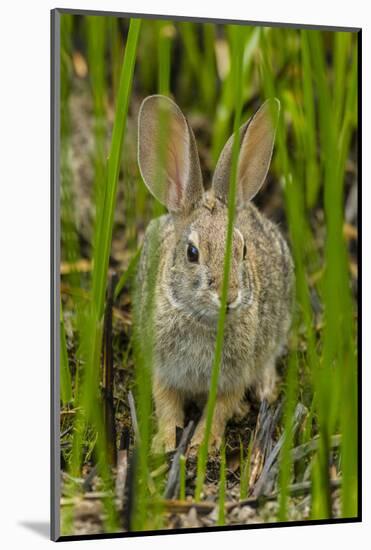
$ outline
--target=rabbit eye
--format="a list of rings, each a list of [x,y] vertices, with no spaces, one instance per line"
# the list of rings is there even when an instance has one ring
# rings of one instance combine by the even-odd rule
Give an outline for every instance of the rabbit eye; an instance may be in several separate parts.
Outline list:
[[[247,259],[246,258],[247,253],[247,249],[246,244],[244,244],[243,251],[243,260]]]
[[[193,244],[189,243],[187,249],[187,257],[190,262],[194,263],[198,262],[199,258],[199,252],[198,250]]]

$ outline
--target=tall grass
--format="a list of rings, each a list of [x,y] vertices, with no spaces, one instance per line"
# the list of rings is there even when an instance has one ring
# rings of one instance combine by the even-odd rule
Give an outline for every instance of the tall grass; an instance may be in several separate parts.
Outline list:
[[[241,124],[242,98],[241,90],[242,86],[242,34],[245,28],[237,26],[233,28],[233,63],[232,67],[235,86],[235,114],[233,128],[233,133],[234,137],[232,149],[231,171],[228,195],[228,219],[226,243],[220,310],[218,320],[214,359],[211,374],[209,393],[206,408],[206,413],[205,436],[199,452],[197,466],[197,475],[195,495],[196,500],[200,499],[205,476],[206,464],[207,459],[212,422],[216,401],[218,386],[218,379],[222,361],[223,345],[229,278],[232,250],[232,240],[235,216],[237,189],[237,166],[240,143],[239,134],[239,129]]]
[[[355,121],[354,117],[357,81],[355,57],[350,58],[350,40],[341,34],[336,36],[334,76],[329,76],[321,33],[317,31],[301,31],[303,70],[302,74],[303,90],[303,123],[295,147],[299,153],[304,147],[302,155],[307,164],[306,202],[303,186],[299,180],[299,163],[288,157],[286,129],[281,126],[278,132],[276,161],[285,178],[284,187],[286,210],[295,262],[298,302],[300,306],[300,315],[306,326],[307,350],[306,362],[309,369],[308,383],[312,384],[314,416],[318,424],[321,444],[313,468],[312,518],[330,517],[331,513],[329,481],[329,438],[340,428],[341,418],[340,414],[343,393],[347,387],[351,390],[350,402],[353,416],[346,419],[351,424],[356,416],[356,359],[354,351],[355,329],[353,325],[353,305],[350,297],[348,260],[343,237],[343,191],[345,178],[343,158],[349,154],[349,136],[350,124],[354,128]],[[309,229],[307,207],[312,206],[320,190],[321,179],[323,184],[327,233],[325,248],[325,276],[318,286],[318,291],[322,297],[325,317],[323,345],[318,346],[315,337],[312,307],[310,301],[307,274],[313,267],[310,262],[310,250],[313,238]],[[269,92],[279,95],[284,93],[275,88],[272,71],[269,67],[268,58],[272,59],[272,49],[268,49],[267,32],[262,35],[263,55],[263,84]],[[352,465],[352,482],[343,480],[343,510],[356,514],[356,457]],[[346,66],[353,66],[349,81],[347,109],[344,108],[345,95],[337,90]],[[343,447],[352,450],[352,457],[356,456],[356,429]],[[344,487],[352,487],[354,498],[344,500]],[[319,156],[315,152],[314,144],[318,144],[317,123],[320,137]],[[318,102],[319,117],[315,122],[313,107]],[[345,385],[344,368],[348,374],[350,385]],[[339,113],[343,113],[340,126],[335,126],[340,119]],[[292,109],[288,112],[293,118],[297,115]],[[289,382],[287,392],[289,397],[291,386]],[[283,113],[288,110],[284,102]],[[332,90],[332,80],[336,86]],[[336,157],[341,162],[333,162]],[[318,174],[323,174],[319,181]]]
[[[349,134],[351,115],[355,108],[357,79],[355,56],[335,65],[336,70],[343,72],[342,67],[352,60],[353,64],[346,104],[348,110],[341,120],[339,115],[342,111],[343,95],[332,91],[326,78],[322,38],[318,33],[312,33],[311,44],[314,60],[315,78],[321,94],[319,105],[324,172],[324,201],[327,230],[325,253],[326,260],[324,286],[325,322],[322,371],[317,382],[320,405],[319,417],[322,424],[323,454],[318,463],[324,469],[321,476],[322,482],[328,473],[328,458],[326,454],[328,439],[341,423],[346,430],[351,422],[353,430],[346,431],[348,438],[343,444],[342,464],[346,477],[343,484],[343,512],[355,514],[357,509],[357,493],[356,489],[357,469],[357,435],[353,422],[357,418],[356,399],[356,382],[357,370],[354,346],[355,330],[352,311],[353,309],[349,285],[349,263],[343,233],[343,197],[345,161],[349,145]],[[342,402],[344,398],[348,404],[350,416],[344,417],[342,412]],[[328,109],[332,110],[335,116],[332,124],[328,124]],[[318,516],[329,511],[320,507]],[[333,163],[330,158],[338,158],[338,163]],[[344,59],[347,51],[343,50]]]
[[[287,147],[286,104],[282,101],[282,112],[278,124],[275,162],[278,166],[277,170],[281,176],[286,209],[286,213],[291,239],[292,251],[295,265],[296,285],[296,294],[299,307],[300,319],[294,318],[293,325],[293,334],[297,333],[300,321],[304,321],[306,332],[308,355],[305,370],[310,373],[306,383],[311,384],[311,373],[315,367],[317,360],[314,331],[313,314],[310,302],[309,288],[306,277],[305,267],[307,260],[308,241],[312,238],[307,223],[304,202],[304,193],[302,187],[298,185],[297,165],[294,164],[289,156]],[[291,475],[290,449],[292,445],[291,430],[292,415],[297,397],[294,389],[296,377],[295,368],[298,368],[295,347],[288,361],[284,426],[287,436],[281,453],[279,482],[280,490],[280,499],[279,516],[281,520],[286,519],[287,515],[287,490]],[[265,90],[266,95],[284,98],[283,90],[277,89],[271,62],[273,55],[274,41],[267,38],[273,33],[272,29],[263,29],[261,36],[262,57],[261,70],[262,85]],[[295,339],[296,347],[299,340]]]
[[[240,441],[240,501],[248,497],[249,491],[249,487],[251,468],[251,459],[253,444],[253,437],[251,437],[248,446],[247,450],[246,457],[244,457],[244,447],[242,441]]]
[[[102,319],[104,308],[104,299],[106,288],[108,265],[111,245],[117,187],[124,135],[132,85],[136,51],[141,21],[133,19],[130,24],[121,74],[117,100],[117,116],[115,116],[111,142],[111,147],[107,163],[105,192],[103,196],[99,211],[101,215],[97,217],[96,232],[97,236],[93,259],[94,267],[92,281],[92,293],[98,319]]]
[[[61,18],[61,49],[60,60],[61,82],[60,95],[61,99],[60,114],[60,144],[61,149],[60,153],[61,185],[60,201],[61,219],[61,237],[62,259],[69,262],[73,267],[80,257],[80,250],[76,228],[76,213],[73,183],[73,177],[70,160],[71,154],[70,139],[71,141],[71,117],[69,100],[72,86],[72,37],[74,26],[74,20],[72,16],[66,14],[66,16]],[[73,268],[67,278],[75,288],[79,288],[81,283],[79,273]]]
[[[93,99],[94,143],[93,163],[94,165],[94,182],[95,204],[100,204],[102,201],[101,195],[104,194],[105,172],[106,153],[105,149],[106,123],[106,86],[105,63],[106,39],[107,22],[106,18],[99,16],[89,16],[85,18],[87,40],[88,68],[90,79],[91,91]]]
[[[217,525],[225,525],[225,508],[226,486],[226,449],[224,441],[223,442],[221,448],[220,472],[219,479],[219,486],[218,509],[218,514]]]
[[[66,405],[72,401],[72,383],[69,362],[67,348],[66,336],[65,332],[63,314],[62,305],[60,305],[60,350],[61,348],[60,357],[60,377],[61,399],[62,405]]]
[[[72,173],[69,161],[69,143],[71,135],[71,124],[68,100],[70,94],[72,65],[71,60],[72,49],[71,38],[73,26],[73,16],[68,16],[61,19],[61,88],[60,92],[61,100],[61,148],[60,155],[61,177],[61,197],[60,201],[61,215],[61,231],[62,249],[64,253],[64,259],[74,265],[80,256],[78,241],[75,229],[72,184]],[[72,401],[72,384],[70,368],[68,357],[62,305],[60,300],[60,374],[61,400],[64,405]],[[80,277],[73,269],[69,277],[74,287],[80,287]]]
[[[151,506],[151,491],[148,482],[152,468],[160,468],[165,459],[163,455],[151,456],[151,444],[153,432],[152,410],[152,383],[155,357],[156,333],[154,329],[155,325],[156,290],[161,244],[160,225],[152,225],[152,230],[147,239],[145,254],[147,255],[147,272],[144,276],[146,280],[136,282],[133,307],[134,317],[133,339],[134,344],[136,367],[136,399],[138,406],[139,441],[136,442],[135,491],[131,524],[132,529],[139,530],[160,528],[162,520],[161,503]],[[159,46],[158,55],[159,63],[158,82],[159,92],[170,92],[170,77],[171,51],[170,47],[171,31],[168,23],[162,23],[158,26],[159,36]],[[155,142],[157,161],[153,177],[154,189],[164,185],[162,166],[164,166],[167,153],[167,142],[170,120],[167,112],[159,111],[159,138]],[[165,212],[164,207],[158,201],[154,201],[152,212],[155,219]]]
[[[103,412],[99,386],[103,328],[103,318],[109,259],[113,227],[113,219],[116,200],[118,176],[129,101],[133,77],[136,50],[141,20],[132,20],[129,28],[117,99],[117,109],[119,113],[115,118],[112,134],[110,151],[103,179],[99,184],[103,191],[95,194],[96,204],[96,212],[92,274],[91,279],[91,296],[84,310],[80,312],[77,329],[79,334],[79,357],[84,366],[82,379],[75,402],[77,409],[70,464],[71,474],[78,477],[81,467],[82,449],[86,427],[90,424],[97,433],[97,460],[100,474],[107,488],[113,490],[112,481],[106,458],[107,443],[103,420]],[[118,522],[112,497],[104,500],[106,506],[108,530],[117,530]]]
[[[171,22],[163,21],[159,21],[157,27],[158,25],[158,94],[169,95],[170,91],[170,74],[171,52],[172,42],[174,35],[174,28]]]
[[[179,457],[180,477],[179,483],[180,487],[179,492],[179,496],[180,500],[185,500],[186,496],[186,458],[183,454]]]
[[[233,71],[227,70],[226,74],[221,77],[221,87],[220,96],[217,102],[212,134],[212,158],[214,166],[226,141],[229,137],[231,121],[233,120],[235,105],[235,85]],[[259,45],[261,29],[246,27],[241,37],[243,52],[243,70],[241,86],[242,102],[247,102],[250,98],[253,88],[251,84],[252,77],[253,59]],[[219,39],[224,52],[222,58],[225,64],[226,51],[230,53],[228,59],[232,59],[231,52],[233,37],[233,29],[226,33],[225,40]]]
[[[135,103],[132,94],[133,79],[138,99],[155,92],[172,96],[191,113],[201,113],[206,116],[213,166],[232,128],[234,136],[221,304],[206,413],[206,432],[198,457],[194,501],[203,498],[209,444],[223,350],[223,339],[235,209],[240,125],[267,97],[278,97],[282,104],[271,171],[282,192],[284,213],[296,272],[296,307],[284,377],[284,413],[280,428],[286,434],[279,461],[279,521],[289,518],[289,487],[294,477],[303,475],[304,463],[295,472],[292,463],[292,417],[299,400],[309,409],[305,427],[299,433],[300,443],[319,435],[319,446],[310,463],[312,485],[311,518],[328,518],[333,513],[330,486],[330,439],[336,433],[343,434],[338,472],[341,477],[341,516],[353,517],[357,514],[358,486],[356,311],[351,291],[348,250],[343,234],[345,186],[349,173],[347,163],[354,148],[353,140],[357,124],[357,56],[356,37],[350,33],[327,33],[305,30],[206,25],[144,21],[131,19],[127,36],[112,18],[88,17],[83,20],[93,111],[94,144],[92,161],[95,192],[90,194],[95,213],[91,275],[83,276],[74,267],[64,277],[72,288],[86,287],[86,297],[73,293],[73,305],[62,300],[60,326],[61,350],[61,405],[66,408],[72,402],[75,409],[68,468],[73,477],[80,477],[87,444],[93,447],[105,493],[106,530],[121,529],[113,497],[113,477],[107,461],[107,444],[100,387],[103,323],[119,178],[122,172],[124,200],[123,243],[129,259],[114,293],[116,301],[134,277],[140,253],[137,236],[151,218],[163,214],[163,206],[150,198],[134,167],[127,167],[124,142],[129,106]],[[154,230],[150,244],[151,272],[148,276],[149,295],[143,311],[134,313],[131,345],[134,349],[135,372],[134,391],[139,427],[135,443],[135,493],[130,528],[136,530],[161,528],[166,523],[160,501],[164,479],[159,475],[154,483],[150,473],[167,460],[165,456],[153,457],[150,451],[153,431],[152,376],[155,335],[153,327],[159,234]],[[83,254],[76,224],[78,206],[74,192],[74,179],[70,151],[72,126],[69,100],[73,83],[73,38],[78,21],[64,13],[61,30],[61,235],[62,259],[73,267]],[[246,449],[242,448],[240,498],[248,497],[252,440]],[[218,524],[225,524],[224,503],[227,472],[224,447],[221,459]],[[67,309],[74,310],[73,321],[75,361],[71,361],[71,348],[67,346]],[[110,81],[115,108],[112,133],[106,161]],[[181,498],[186,497],[186,462],[181,462]],[[312,295],[320,302],[322,326],[317,328]],[[316,229],[317,217],[323,214],[323,239]],[[66,511],[65,533],[71,532],[71,510]],[[106,59],[113,59],[113,75],[107,70]],[[147,319],[143,333],[138,329],[142,315]],[[220,73],[220,54],[229,70]],[[158,155],[164,154],[166,131]],[[134,66],[138,57],[138,70],[134,76]]]
[[[279,504],[278,519],[281,521],[287,521],[288,517],[288,488],[290,484],[291,476],[291,456],[290,452],[293,446],[293,421],[295,406],[297,399],[297,374],[298,366],[296,353],[295,352],[290,355],[287,372],[287,385],[285,399],[285,405],[283,425],[285,432],[285,436],[280,458],[279,485],[280,489],[279,498]]]

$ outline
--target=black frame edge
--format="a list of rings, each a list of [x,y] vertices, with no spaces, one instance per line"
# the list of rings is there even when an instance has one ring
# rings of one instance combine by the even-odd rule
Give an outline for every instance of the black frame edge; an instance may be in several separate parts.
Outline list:
[[[168,535],[181,534],[193,534],[226,531],[248,531],[252,529],[281,528],[298,526],[307,527],[318,525],[327,525],[357,523],[362,521],[357,517],[355,518],[342,518],[318,520],[298,521],[292,521],[272,523],[232,525],[195,528],[189,528],[162,530],[139,531],[110,533],[105,533],[86,535],[69,535],[59,537],[58,542],[64,542],[82,540],[97,540],[117,538],[147,537]]]

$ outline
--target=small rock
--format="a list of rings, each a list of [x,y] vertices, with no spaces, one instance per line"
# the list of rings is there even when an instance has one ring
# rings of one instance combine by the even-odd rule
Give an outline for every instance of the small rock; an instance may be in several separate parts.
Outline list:
[[[196,508],[192,507],[185,518],[184,523],[184,528],[192,528],[201,527],[202,525],[198,518]]]
[[[83,500],[77,504],[75,508],[75,520],[81,520],[94,519],[99,521],[99,519],[103,511],[103,507],[101,501],[97,500],[93,500],[91,501],[87,500]]]
[[[217,504],[213,510],[212,510],[208,516],[209,519],[213,521],[211,522],[216,522],[218,517],[219,511],[219,507]]]
[[[249,519],[250,521],[256,514],[254,509],[250,506],[246,505],[238,509],[238,515],[237,517],[239,522],[243,524],[245,523],[249,523]]]

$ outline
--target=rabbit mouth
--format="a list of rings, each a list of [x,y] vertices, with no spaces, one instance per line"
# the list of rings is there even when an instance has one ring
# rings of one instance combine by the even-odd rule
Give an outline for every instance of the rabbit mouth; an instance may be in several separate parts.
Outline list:
[[[198,293],[197,299],[186,299],[182,300],[180,296],[174,296],[174,294],[167,289],[166,295],[171,306],[179,311],[190,320],[216,330],[220,313],[221,305],[221,300],[216,292],[204,293]],[[237,296],[226,304],[226,314],[227,320],[237,316],[244,302],[242,295],[242,291],[238,290]]]
[[[199,303],[193,306],[191,315],[197,321],[212,327],[215,328],[217,325],[220,313],[221,305],[221,299],[214,293],[210,295],[210,301],[204,307]],[[242,304],[242,296],[241,291],[239,291],[237,297],[232,301],[226,304],[226,313],[227,319],[233,317],[238,314],[240,307]]]
[[[242,294],[240,290],[238,290],[237,296],[233,299],[231,299],[227,298],[226,309],[226,313],[230,313],[237,310],[240,306],[242,303]],[[218,314],[221,307],[221,300],[217,294],[216,293],[212,293],[211,295],[211,299],[214,305],[217,306],[217,310]]]

